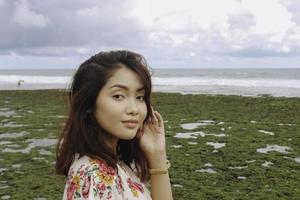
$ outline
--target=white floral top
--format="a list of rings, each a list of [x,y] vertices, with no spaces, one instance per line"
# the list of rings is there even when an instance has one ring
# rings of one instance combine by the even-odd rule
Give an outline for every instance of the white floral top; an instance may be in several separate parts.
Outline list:
[[[91,158],[87,156],[82,156],[79,160],[76,154],[75,159],[70,167],[64,192],[63,200],[103,200],[101,199],[110,200],[151,200],[151,197],[149,191],[132,170],[124,163],[120,161],[117,165],[118,170],[116,170],[105,163],[105,162]]]

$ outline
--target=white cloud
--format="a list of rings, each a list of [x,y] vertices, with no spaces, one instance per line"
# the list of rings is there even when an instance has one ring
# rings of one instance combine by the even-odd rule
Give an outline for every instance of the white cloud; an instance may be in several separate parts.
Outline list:
[[[272,58],[267,64],[274,60],[279,63],[275,58],[287,59],[293,57],[293,62],[300,53],[300,13],[300,1],[292,0],[186,0],[110,0],[104,4],[97,0],[55,0],[51,1],[27,0],[18,0],[10,1],[0,0],[0,25],[3,29],[0,33],[0,55],[9,55],[10,51],[22,56],[47,56],[55,58],[64,56],[68,58],[86,56],[98,51],[117,48],[134,50],[140,52],[165,65],[176,65],[180,63],[201,63],[205,65],[221,63],[231,64],[236,63],[264,63],[263,59]]]
[[[16,23],[22,26],[27,27],[31,27],[42,28],[46,27],[49,23],[49,21],[46,17],[31,10],[30,9],[27,0],[21,0],[15,3],[15,10],[12,21],[13,20]]]
[[[149,0],[141,1],[137,0],[137,7],[133,10],[132,14],[146,27],[149,32],[149,39],[154,43],[153,46],[165,46],[176,47],[186,50],[192,48],[199,55],[203,55],[207,52],[220,55],[225,54],[231,55],[240,52],[235,55],[252,56],[259,55],[260,51],[262,56],[266,56],[274,52],[277,56],[280,51],[284,54],[293,53],[293,50],[300,48],[299,41],[300,30],[296,23],[292,21],[293,15],[287,8],[288,2],[283,0],[245,0],[241,1],[233,0],[220,1],[216,0],[207,1],[203,0],[167,0],[163,1],[157,0]]]
[[[243,0],[242,6],[251,13],[255,16],[256,20],[256,28],[255,26],[256,33],[261,34],[268,33],[275,34],[283,32],[287,30],[295,24],[290,20],[292,16],[285,7],[276,0],[266,0],[262,1],[258,0]]]

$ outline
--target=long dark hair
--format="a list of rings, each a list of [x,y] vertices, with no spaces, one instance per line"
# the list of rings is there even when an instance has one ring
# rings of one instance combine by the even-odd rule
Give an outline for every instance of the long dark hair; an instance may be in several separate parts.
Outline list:
[[[138,175],[142,182],[149,179],[148,167],[148,163],[139,145],[136,137],[131,140],[119,140],[116,156],[107,142],[107,135],[105,131],[97,122],[91,111],[94,110],[97,96],[110,77],[114,74],[114,72],[124,66],[132,70],[141,78],[145,91],[145,101],[147,109],[147,114],[144,123],[152,116],[151,101],[151,87],[152,89],[151,76],[146,61],[142,55],[129,51],[122,50],[118,51],[101,52],[93,56],[81,64],[75,73],[71,87],[69,91],[69,104],[70,108],[66,123],[62,130],[57,147],[56,154],[57,158],[55,166],[57,173],[67,175],[75,153],[77,153],[81,156],[86,155],[96,159],[100,159],[104,161],[109,165],[116,169],[118,158],[130,166],[131,163],[134,163]]]

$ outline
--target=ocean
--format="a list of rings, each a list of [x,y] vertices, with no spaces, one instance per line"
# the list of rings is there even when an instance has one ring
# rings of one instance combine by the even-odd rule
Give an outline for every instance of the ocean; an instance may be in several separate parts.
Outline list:
[[[153,91],[158,92],[178,92],[184,94],[219,94],[232,95],[253,96],[268,95],[275,96],[300,97],[300,68],[292,69],[238,69],[234,68],[230,69],[218,68],[213,68],[209,69],[152,69],[151,74],[152,72]],[[15,70],[0,70],[0,90],[21,90],[44,89],[68,89],[73,75],[75,71],[74,69],[30,69],[23,70],[17,69]]]

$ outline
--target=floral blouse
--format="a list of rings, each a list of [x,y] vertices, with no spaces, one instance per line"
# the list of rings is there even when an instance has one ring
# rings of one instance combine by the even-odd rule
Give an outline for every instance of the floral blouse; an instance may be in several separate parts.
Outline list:
[[[132,170],[123,162],[119,161],[117,165],[118,170],[115,169],[109,166],[104,162],[100,160],[94,159],[87,156],[83,156],[79,159],[77,154],[69,170],[63,197],[63,200],[124,200],[151,200],[151,197],[149,191]]]

